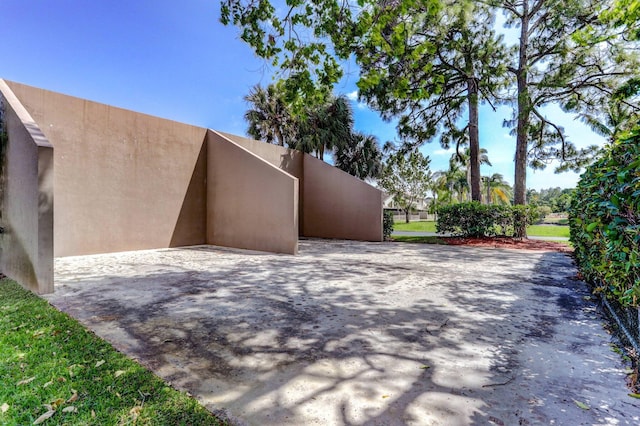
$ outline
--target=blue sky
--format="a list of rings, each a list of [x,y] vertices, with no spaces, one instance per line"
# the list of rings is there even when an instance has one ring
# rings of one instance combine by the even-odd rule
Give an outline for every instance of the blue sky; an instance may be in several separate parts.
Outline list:
[[[237,36],[236,28],[222,26],[219,22],[219,0],[185,0],[181,2],[165,0],[28,0],[2,0],[0,4],[0,77],[14,81],[187,123],[243,135],[246,129],[243,114],[247,107],[242,98],[254,84],[268,84],[272,81],[270,71]],[[513,183],[513,158],[515,141],[502,126],[503,119],[511,114],[510,108],[502,107],[496,112],[485,106],[480,111],[481,145],[488,149],[493,167],[483,167],[482,174],[502,173],[507,181]],[[377,113],[354,101],[356,128],[360,131],[378,136],[381,142],[396,138],[393,124],[381,122]],[[573,187],[579,177],[573,173],[554,174],[551,166],[544,171],[528,171],[528,186],[532,188]],[[604,140],[567,115],[562,121],[570,140],[580,146],[602,144]],[[422,150],[431,157],[433,170],[446,168],[451,152],[444,152],[436,141],[425,145]],[[337,93],[356,95],[357,70],[351,67],[345,78],[336,88]],[[549,108],[546,113],[555,118],[563,113],[558,108]]]

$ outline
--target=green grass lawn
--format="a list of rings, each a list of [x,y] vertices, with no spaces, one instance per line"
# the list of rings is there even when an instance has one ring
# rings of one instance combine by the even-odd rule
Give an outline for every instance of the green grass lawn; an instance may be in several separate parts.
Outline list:
[[[39,421],[43,424],[88,425],[111,425],[126,424],[147,425],[218,425],[223,424],[192,398],[168,386],[159,378],[135,362],[127,358],[67,315],[50,306],[46,301],[23,289],[13,281],[0,278],[0,425],[29,425]]]
[[[532,225],[527,228],[527,233],[529,236],[550,237],[564,237],[568,238],[570,233],[568,226],[554,225]]]
[[[425,232],[436,232],[436,222],[432,221],[414,221],[409,223],[401,222],[396,222],[394,225],[394,231],[402,231]]]
[[[553,225],[532,225],[527,228],[527,233],[529,236],[550,237],[569,237],[569,226]],[[415,221],[407,224],[403,222],[394,224],[394,231],[432,232],[436,232],[436,223],[433,221]]]

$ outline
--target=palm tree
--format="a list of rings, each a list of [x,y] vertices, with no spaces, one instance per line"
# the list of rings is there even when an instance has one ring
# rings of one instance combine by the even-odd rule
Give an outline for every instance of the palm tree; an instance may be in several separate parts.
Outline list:
[[[493,175],[483,177],[483,181],[485,185],[486,193],[486,204],[498,203],[501,204],[509,205],[512,194],[512,189],[508,182],[505,181],[503,175],[495,172]]]
[[[471,187],[471,170],[470,163],[471,159],[470,152],[470,148],[466,147],[462,153],[458,150],[451,156],[450,161],[450,168],[452,164],[456,164],[462,167],[465,171],[466,176],[466,180],[469,190]],[[481,165],[484,164],[491,166],[492,165],[488,157],[488,151],[484,148],[480,149],[479,161]],[[469,194],[470,196],[470,189]]]
[[[449,203],[453,202],[455,197],[457,197],[457,201],[461,203],[469,196],[469,187],[467,179],[468,172],[458,163],[450,162],[449,169],[442,174],[440,178],[442,181],[441,185],[443,185],[448,190],[448,199]]]
[[[372,135],[366,135],[355,131],[351,136],[347,143],[337,147],[334,153],[335,165],[342,170],[361,179],[372,178],[376,178],[380,173],[382,169],[382,152],[379,147],[378,141],[376,137]]]
[[[244,98],[250,105],[250,109],[245,113],[244,117],[249,125],[247,132],[253,138],[282,146],[290,146],[294,144],[294,139],[295,121],[285,101],[281,90],[276,85],[272,84],[265,89],[258,85],[254,86],[249,93]]]
[[[431,211],[434,215],[435,220],[437,221],[437,211],[441,204],[451,203],[451,194],[448,190],[446,172],[441,171],[437,171],[433,173],[433,174],[431,183],[429,187],[430,191],[432,192]]]
[[[350,141],[354,122],[353,117],[353,112],[349,100],[343,95],[336,97],[331,95],[324,104],[307,108],[303,119],[298,122],[298,127],[297,142],[295,148],[308,153],[314,152],[317,158],[323,160],[324,156],[325,150],[336,150],[340,149]]]

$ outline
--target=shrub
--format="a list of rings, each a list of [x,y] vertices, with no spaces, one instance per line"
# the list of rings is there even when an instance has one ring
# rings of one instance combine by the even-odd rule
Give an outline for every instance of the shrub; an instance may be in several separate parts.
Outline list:
[[[538,216],[536,207],[530,206],[516,206],[484,205],[477,202],[468,202],[441,207],[438,211],[437,232],[442,233],[450,233],[457,236],[470,237],[484,237],[500,235],[509,236],[514,236],[516,229],[516,224],[521,224],[524,228],[535,221]]]
[[[516,238],[521,238],[526,237],[526,227],[536,222],[540,219],[541,215],[538,207],[531,205],[524,206],[522,205],[516,205],[511,207],[512,213],[513,234],[510,234]]]
[[[496,234],[496,226],[497,219],[495,206],[483,205],[477,202],[469,202],[467,203],[454,204],[441,207],[438,212],[437,232],[442,233],[450,233],[454,235],[469,237],[474,237],[491,236]]]
[[[596,292],[603,292],[608,298],[615,299],[624,306],[638,306],[640,293],[640,124],[636,128],[604,148],[596,162],[590,166],[581,177],[569,211],[570,239],[575,249],[576,260],[583,275],[587,281],[594,285]]]
[[[536,207],[539,218],[538,220],[542,220],[543,219],[547,216],[552,213],[552,211],[551,207],[544,205],[540,206],[538,206]]]
[[[383,215],[383,236],[384,240],[388,240],[390,237],[393,231],[394,224],[393,213],[389,211],[385,211]]]

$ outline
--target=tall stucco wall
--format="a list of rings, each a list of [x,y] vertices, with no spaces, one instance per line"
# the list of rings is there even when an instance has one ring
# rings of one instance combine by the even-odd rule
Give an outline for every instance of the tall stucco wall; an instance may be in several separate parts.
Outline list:
[[[222,136],[245,148],[261,158],[282,170],[296,177],[301,183],[303,178],[303,161],[304,153],[300,151],[283,147],[276,145],[239,136],[222,132],[212,131]],[[302,214],[304,206],[304,197],[302,191],[302,184],[300,184],[298,198],[298,202],[299,208],[298,213],[299,235],[302,235],[303,229],[303,218]]]
[[[309,155],[305,154],[303,164],[304,175],[303,182],[303,196],[305,201],[303,211],[303,236],[310,237],[348,239],[368,241],[382,241],[382,191],[332,166]]]
[[[209,130],[207,140],[207,243],[217,245],[255,250],[293,254],[297,254],[298,240],[298,179],[220,134]]]
[[[206,228],[206,129],[188,125],[15,83],[7,82],[54,147],[54,184],[56,201],[54,235],[56,256],[76,255],[199,244],[205,243]]]
[[[4,174],[0,179],[2,190],[0,225],[5,231],[0,235],[0,271],[36,293],[49,293],[53,291],[53,201],[54,155],[53,148],[32,118],[3,80],[0,80],[0,90],[4,106],[8,137],[8,144],[5,148]]]

